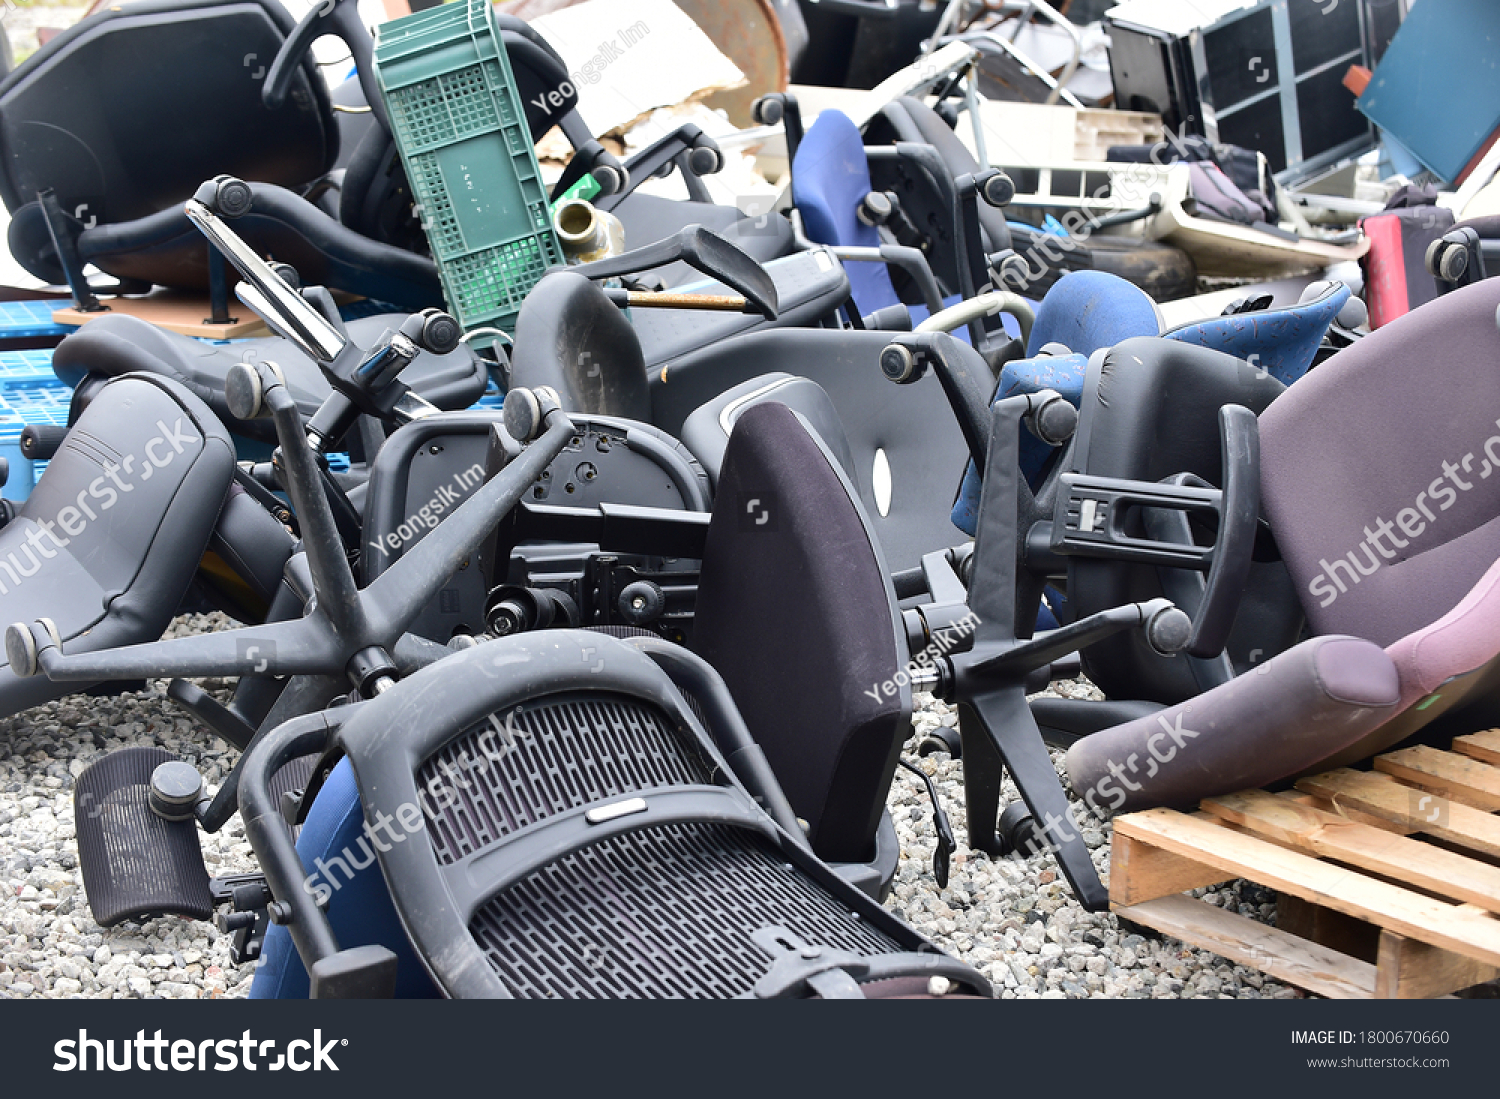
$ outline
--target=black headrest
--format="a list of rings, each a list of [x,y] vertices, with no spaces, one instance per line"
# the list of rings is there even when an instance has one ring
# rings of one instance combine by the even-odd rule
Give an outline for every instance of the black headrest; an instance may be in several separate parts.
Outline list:
[[[851,449],[841,421],[828,393],[813,380],[779,372],[759,376],[733,387],[701,406],[684,421],[681,433],[683,442],[702,464],[711,482],[717,484],[730,434],[738,420],[749,408],[761,403],[774,402],[790,407],[803,418],[828,448],[845,474],[851,479],[857,476]]]
[[[808,822],[814,851],[828,861],[868,860],[902,741],[910,734],[911,695],[904,669],[907,652],[885,563],[859,504],[829,454],[800,419],[784,405],[769,402],[749,408],[739,418],[726,451],[702,563],[695,617],[695,647],[721,674],[798,815]]]
[[[517,320],[510,384],[530,388],[547,384],[557,391],[566,411],[651,422],[650,393],[640,343],[630,323],[599,286],[576,272],[559,270],[548,273],[527,295]]]
[[[302,64],[285,105],[268,111],[261,102],[264,71],[295,24],[285,8],[272,0],[143,0],[98,11],[43,45],[31,59],[0,84],[0,195],[11,212],[35,198],[37,190],[54,187],[65,210],[84,221],[117,222],[141,217],[187,198],[203,180],[220,173],[290,186],[303,185],[332,168],[338,155],[339,135],[325,82],[310,57]]]
[[[1182,472],[1193,472],[1218,485],[1220,476],[1219,408],[1229,404],[1240,404],[1259,414],[1287,388],[1268,373],[1228,354],[1151,336],[1126,340],[1092,359],[1085,381],[1075,452],[1080,471],[1106,476],[1153,481]]]

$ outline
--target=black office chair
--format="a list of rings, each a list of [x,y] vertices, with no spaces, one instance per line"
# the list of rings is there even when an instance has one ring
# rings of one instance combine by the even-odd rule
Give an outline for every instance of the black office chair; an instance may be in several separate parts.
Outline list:
[[[294,266],[304,281],[357,293],[410,311],[443,304],[441,290],[374,82],[372,40],[351,0],[316,6],[294,27],[282,8],[256,0],[151,0],[94,15],[44,46],[32,61],[0,85],[0,130],[8,155],[0,175],[0,193],[12,215],[9,243],[16,260],[38,279],[70,285],[82,305],[90,302],[82,271],[88,263],[139,291],[152,284],[214,293],[218,304],[227,301],[222,269],[184,217],[179,204],[207,177],[225,173],[252,181],[253,202],[238,228],[257,251]],[[592,135],[576,111],[577,97],[563,61],[538,33],[519,19],[496,14],[495,21],[513,70],[533,141],[558,124],[576,149],[555,194],[591,171],[605,194],[626,194],[629,173]],[[340,95],[354,111],[367,104],[377,125],[364,127],[340,177],[328,175],[338,161],[340,136],[329,94],[307,50],[324,33],[342,37],[356,61],[362,96]],[[677,204],[643,196],[620,210],[635,235],[704,220],[727,227],[742,218],[738,211],[701,202]],[[641,178],[681,165],[686,175],[720,168],[719,151],[693,127],[685,127],[654,148]],[[790,248],[790,227],[780,232],[745,232],[746,241],[780,255]],[[102,85],[105,80],[131,93],[123,96]]]

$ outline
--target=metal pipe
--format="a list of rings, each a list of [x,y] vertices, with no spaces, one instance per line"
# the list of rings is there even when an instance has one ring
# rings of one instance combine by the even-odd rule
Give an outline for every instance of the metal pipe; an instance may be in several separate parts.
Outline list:
[[[321,472],[305,437],[300,409],[283,384],[268,385],[262,398],[270,409],[281,442],[280,455],[287,474],[286,488],[298,518],[307,559],[321,606],[335,632],[350,639],[366,637],[367,621],[329,502],[323,491]]]
[[[259,745],[255,745],[242,756],[238,789],[239,806],[247,838],[251,843],[271,891],[291,915],[285,921],[303,964],[310,970],[315,963],[340,951],[330,924],[310,892],[303,888],[306,879],[287,825],[271,795],[270,780],[277,770],[291,759],[325,749],[329,733],[325,716],[317,714],[287,723],[269,733]]]
[[[241,300],[269,321],[279,321],[289,326],[286,334],[316,361],[332,362],[348,341],[327,319],[278,276],[240,237],[227,227],[213,211],[196,199],[188,199],[184,207],[187,217],[236,268],[252,292],[249,297],[240,291]]]
[[[932,315],[915,327],[914,332],[949,332],[976,319],[993,315],[1000,312],[1008,312],[1016,319],[1021,331],[1022,344],[1028,344],[1035,316],[1032,306],[1023,298],[1009,291],[990,291],[965,300]]]

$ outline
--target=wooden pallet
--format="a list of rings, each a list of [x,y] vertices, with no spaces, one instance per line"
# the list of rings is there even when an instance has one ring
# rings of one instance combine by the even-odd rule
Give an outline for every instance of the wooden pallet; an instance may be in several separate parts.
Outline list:
[[[1500,977],[1500,729],[1455,739],[1452,752],[1418,746],[1378,756],[1370,773],[1342,769],[1298,781],[1296,790],[1277,794],[1256,790],[1205,800],[1196,814],[1153,809],[1116,818],[1112,850],[1111,905],[1118,915],[1320,995],[1337,998],[1420,998],[1438,996]],[[1274,928],[1185,895],[1183,891],[1242,878],[1278,891],[1278,926]]]

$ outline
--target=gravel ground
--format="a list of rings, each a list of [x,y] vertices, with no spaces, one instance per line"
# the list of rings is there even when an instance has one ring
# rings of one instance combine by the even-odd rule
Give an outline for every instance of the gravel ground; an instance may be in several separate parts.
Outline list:
[[[211,787],[217,786],[234,762],[234,752],[209,735],[165,696],[166,680],[150,682],[147,690],[111,697],[69,696],[0,722],[0,997],[156,997],[189,998],[245,995],[254,967],[234,967],[229,960],[230,936],[221,936],[211,924],[170,917],[104,930],[91,919],[78,866],[73,819],[72,790],[75,777],[100,754],[131,746],[163,746],[196,765]],[[210,875],[255,870],[253,855],[237,816],[216,835],[199,834]],[[190,616],[177,620],[168,637],[231,625],[223,616]]]
[[[74,840],[72,789],[75,777],[99,754],[125,747],[161,745],[195,764],[214,787],[233,763],[233,751],[221,747],[165,696],[166,681],[154,681],[147,690],[108,698],[68,697],[0,723],[0,997],[200,998],[246,995],[254,967],[234,967],[229,960],[229,939],[209,925],[170,917],[103,930],[94,923],[87,908]],[[930,868],[935,836],[926,790],[915,777],[900,769],[889,800],[904,854],[889,907],[948,950],[985,972],[1002,998],[1177,997],[1292,997],[1300,993],[1212,954],[1122,931],[1113,916],[1087,914],[1076,904],[1050,857],[992,859],[963,847],[964,823],[961,765],[940,752],[920,762],[935,781],[959,842],[948,889],[937,891]],[[256,869],[237,816],[224,830],[201,838],[210,875]],[[1200,893],[1211,902],[1269,922],[1274,898],[1254,885],[1238,884]],[[957,721],[953,709],[923,694],[916,717],[917,733]],[[1100,871],[1107,874],[1109,826],[1104,823],[1084,833]],[[225,627],[223,616],[193,616],[177,620],[171,635]],[[1085,684],[1061,684],[1055,689],[1071,694],[1089,691]],[[1017,796],[1007,780],[1007,798]]]
[[[958,843],[946,890],[937,890],[930,865],[937,838],[925,785],[904,769],[898,769],[889,802],[902,847],[902,858],[888,907],[948,951],[984,972],[1000,998],[1296,998],[1304,994],[1265,975],[1174,940],[1143,937],[1121,927],[1114,915],[1088,913],[1075,901],[1052,856],[991,858],[966,846],[962,765],[942,752],[916,761],[933,778]],[[1192,893],[1209,903],[1267,923],[1274,923],[1274,894],[1242,880]],[[1077,820],[1087,823],[1082,835],[1103,878],[1108,883],[1110,827],[1080,805]],[[918,738],[937,725],[957,725],[957,711],[929,695],[920,695],[915,721]],[[1102,697],[1086,682],[1054,683],[1052,691],[1071,697]],[[1008,775],[1003,784],[1004,805],[1020,797]],[[1053,752],[1054,763],[1062,769],[1063,753]]]

